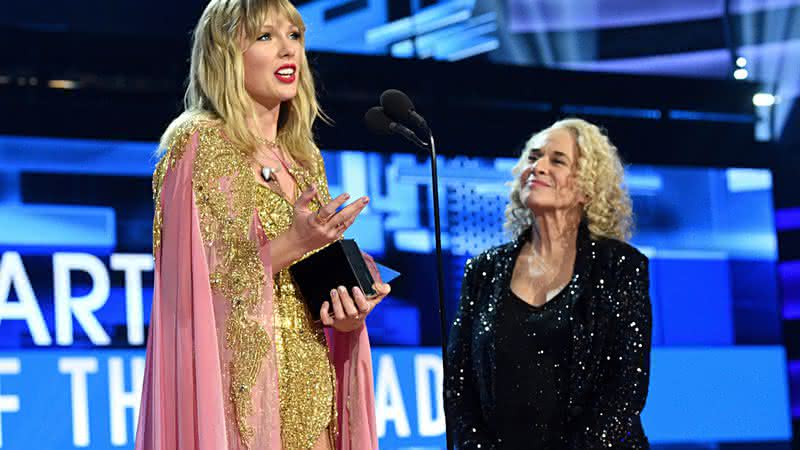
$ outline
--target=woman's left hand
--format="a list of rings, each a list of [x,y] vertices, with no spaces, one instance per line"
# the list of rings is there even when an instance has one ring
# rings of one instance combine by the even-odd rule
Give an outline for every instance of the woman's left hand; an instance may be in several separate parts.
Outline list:
[[[377,282],[374,286],[378,295],[368,300],[359,287],[352,288],[352,296],[343,285],[331,292],[331,300],[323,303],[320,312],[320,317],[323,325],[334,328],[341,332],[352,332],[362,327],[368,314],[390,293],[391,289],[388,284]],[[332,305],[333,315],[330,311]]]

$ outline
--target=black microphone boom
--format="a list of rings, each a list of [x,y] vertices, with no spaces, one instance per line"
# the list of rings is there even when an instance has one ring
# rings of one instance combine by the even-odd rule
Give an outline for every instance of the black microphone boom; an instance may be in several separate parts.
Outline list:
[[[388,89],[381,94],[380,101],[381,105],[388,116],[398,122],[408,125],[417,127],[425,131],[426,134],[429,134],[430,130],[424,118],[416,112],[413,103],[407,95],[401,91],[394,89]]]
[[[401,136],[412,142],[416,145],[422,148],[427,148],[428,144],[424,142],[411,130],[403,125],[393,121],[386,115],[383,108],[375,106],[369,109],[365,115],[365,121],[369,129],[374,133],[383,135],[396,134]]]
[[[366,112],[364,117],[366,125],[373,133],[381,135],[388,135],[392,133],[390,128],[392,121],[385,114],[382,107],[377,106],[371,108]]]
[[[405,94],[398,90],[390,89],[383,93],[380,100],[383,107],[373,107],[366,112],[365,119],[368,127],[374,132],[380,134],[394,133],[404,137],[429,152],[431,167],[431,183],[437,268],[437,280],[440,320],[441,344],[444,378],[448,377],[449,368],[446,362],[446,340],[447,332],[445,312],[444,283],[440,213],[439,208],[439,187],[437,169],[437,157],[434,137],[423,117],[415,112],[413,104]],[[446,401],[443,395],[444,408],[446,419],[445,429],[447,450],[453,450],[453,438],[449,424],[452,418],[447,416],[448,410]],[[421,141],[413,131],[398,122],[409,124],[424,129],[427,142]]]

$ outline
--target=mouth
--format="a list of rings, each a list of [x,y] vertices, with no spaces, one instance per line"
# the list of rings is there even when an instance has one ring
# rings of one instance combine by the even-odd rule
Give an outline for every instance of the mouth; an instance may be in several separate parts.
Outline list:
[[[274,73],[275,77],[282,83],[291,84],[296,80],[296,74],[297,70],[295,64],[287,64],[281,66]]]
[[[541,180],[536,179],[532,178],[529,178],[527,183],[531,188],[540,187],[551,187],[549,184]]]

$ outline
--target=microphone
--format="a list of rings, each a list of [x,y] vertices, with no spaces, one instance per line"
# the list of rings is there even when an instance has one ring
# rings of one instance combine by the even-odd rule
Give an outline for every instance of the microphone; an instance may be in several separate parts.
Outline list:
[[[399,122],[416,126],[429,134],[430,130],[424,118],[416,112],[413,104],[409,97],[401,91],[394,89],[388,89],[381,94],[380,102],[388,116]]]
[[[369,129],[378,134],[397,134],[409,140],[418,146],[427,150],[430,156],[431,172],[431,184],[436,254],[436,266],[439,306],[444,377],[448,376],[449,368],[445,361],[447,328],[445,313],[444,277],[442,257],[442,238],[439,202],[439,184],[437,172],[437,159],[434,136],[423,117],[415,112],[413,104],[407,95],[398,90],[390,89],[383,92],[380,98],[382,107],[372,107],[365,113],[365,121]],[[399,122],[418,127],[424,130],[426,134],[426,142],[421,141],[414,132]],[[446,444],[448,450],[453,450],[453,438],[450,427],[445,423]],[[448,411],[447,403],[443,402],[446,416]]]
[[[372,132],[382,135],[396,134],[401,136],[421,147],[426,148],[427,144],[420,140],[418,136],[411,130],[403,125],[393,121],[384,113],[384,108],[376,106],[369,109],[366,113],[364,118],[367,126]]]

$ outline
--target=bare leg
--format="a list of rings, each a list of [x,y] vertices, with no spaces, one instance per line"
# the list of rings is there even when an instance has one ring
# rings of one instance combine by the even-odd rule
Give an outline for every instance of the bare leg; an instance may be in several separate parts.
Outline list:
[[[312,448],[312,450],[335,450],[333,442],[333,439],[330,427],[328,427],[321,433],[316,442]]]

